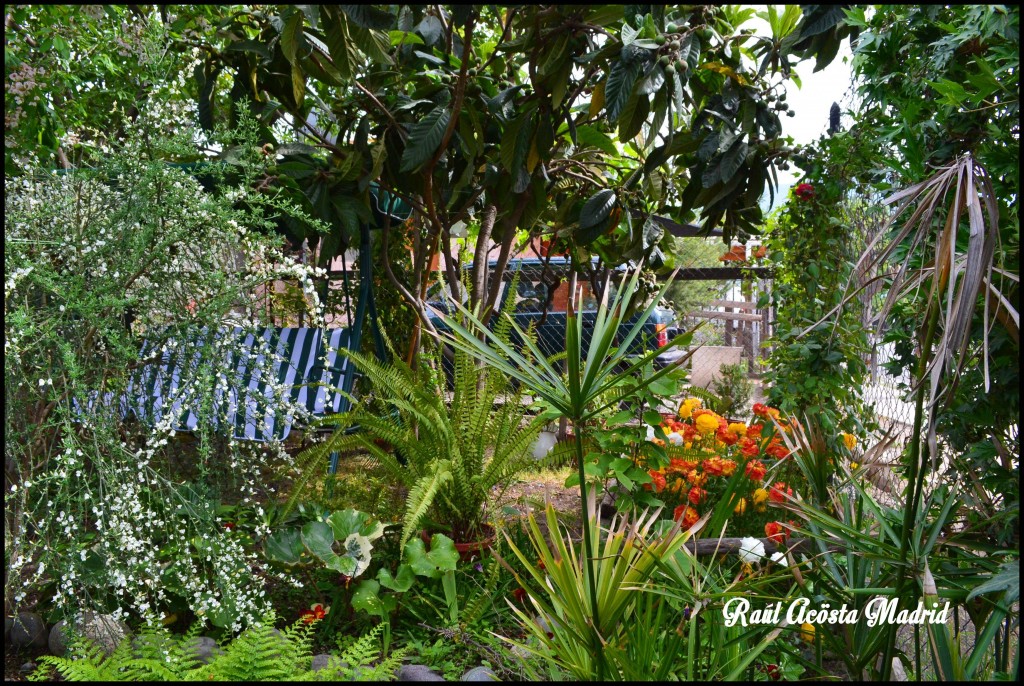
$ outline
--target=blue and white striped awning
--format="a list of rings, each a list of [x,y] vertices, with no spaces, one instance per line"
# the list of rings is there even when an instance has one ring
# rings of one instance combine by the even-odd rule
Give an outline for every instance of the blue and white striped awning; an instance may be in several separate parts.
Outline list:
[[[337,352],[349,343],[349,330],[288,327],[248,331],[235,327],[210,333],[205,329],[198,331],[196,337],[182,342],[171,340],[164,344],[158,361],[141,366],[131,377],[125,392],[117,399],[121,417],[133,413],[139,420],[152,425],[169,421],[171,429],[193,432],[201,423],[220,431],[230,425],[233,438],[258,441],[282,440],[288,435],[297,416],[320,416],[341,411],[343,395],[339,392],[349,359]],[[155,344],[147,340],[140,351],[142,360],[157,355]],[[113,400],[113,393],[107,393],[104,400],[107,405]],[[86,405],[94,408],[96,395]]]

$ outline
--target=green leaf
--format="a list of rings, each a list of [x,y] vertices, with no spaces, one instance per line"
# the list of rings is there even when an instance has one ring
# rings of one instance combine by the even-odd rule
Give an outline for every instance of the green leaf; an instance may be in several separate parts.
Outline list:
[[[967,598],[968,602],[979,595],[1001,590],[1006,592],[1002,601],[1008,605],[1014,603],[1019,597],[1019,559],[1002,565],[999,572],[987,581],[973,588]]]
[[[351,602],[353,609],[357,610],[361,610],[371,615],[385,618],[387,615],[386,607],[379,596],[380,584],[376,581],[370,579],[361,581],[354,591]]]
[[[589,198],[582,208],[579,221],[579,225],[581,229],[592,227],[608,219],[609,216],[617,201],[615,191],[611,189],[602,189]]]
[[[378,521],[373,521],[368,514],[352,509],[333,512],[328,520],[333,530],[334,538],[339,541],[343,541],[353,533],[359,533],[371,540],[375,540],[383,534],[384,528],[383,524]]]
[[[333,530],[326,522],[308,522],[301,530],[301,541],[310,552],[325,562],[336,556],[333,549],[334,537]]]
[[[396,576],[392,576],[390,572],[385,568],[380,569],[377,576],[378,580],[383,587],[399,592],[406,592],[411,588],[415,580],[415,574],[412,568],[407,564],[402,564],[398,567]]]
[[[303,545],[298,528],[274,531],[264,542],[264,552],[268,559],[290,565],[297,564],[303,551]]]
[[[400,171],[405,172],[416,170],[433,157],[439,148],[450,119],[450,112],[444,107],[438,107],[429,113],[419,122],[414,125],[410,133],[402,158]]]
[[[624,63],[621,59],[613,63],[604,90],[604,95],[607,118],[611,122],[617,121],[631,94],[635,83],[642,70],[642,64],[638,62]]]
[[[304,15],[300,12],[294,12],[285,24],[280,37],[280,43],[283,54],[290,64],[295,65],[297,52],[302,41],[302,28]]]
[[[929,84],[937,91],[951,104],[955,106],[959,106],[970,97],[966,90],[960,84],[943,78],[941,81],[928,81]]]
[[[411,32],[395,30],[389,32],[390,45],[395,46],[402,44],[413,45],[423,45],[424,43],[423,39],[418,35]]]
[[[731,179],[736,173],[745,161],[748,149],[746,142],[741,139],[734,143],[722,157],[721,168],[720,173],[723,180]]]
[[[618,151],[613,141],[608,135],[594,127],[588,125],[577,128],[577,136],[580,146],[589,145],[597,148],[610,155],[618,155]]]
[[[628,423],[633,418],[634,414],[631,410],[623,410],[616,414],[607,421],[607,426],[610,427],[619,426]]]
[[[354,24],[365,29],[388,30],[394,27],[396,21],[396,17],[388,12],[367,4],[368,5],[341,5],[339,6],[351,20]]]
[[[643,413],[643,418],[646,423],[651,426],[660,426],[663,420],[661,414],[656,411],[652,410],[648,410]]]
[[[431,550],[427,553],[422,539],[414,538],[406,544],[404,552],[412,571],[419,575],[434,579],[440,578],[444,572],[455,571],[459,556],[451,539],[442,534],[434,534],[431,539]]]

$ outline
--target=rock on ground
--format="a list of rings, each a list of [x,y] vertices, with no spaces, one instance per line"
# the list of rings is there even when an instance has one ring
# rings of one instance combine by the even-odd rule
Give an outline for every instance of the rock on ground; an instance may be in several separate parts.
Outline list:
[[[111,654],[122,640],[130,633],[126,624],[117,620],[111,615],[92,612],[85,612],[75,624],[76,631],[100,647],[107,655]],[[66,621],[62,620],[51,629],[49,636],[49,648],[51,653],[58,656],[65,655],[71,638]]]
[[[499,680],[495,673],[489,668],[485,666],[478,666],[467,671],[462,677],[461,681],[474,682],[490,682]]]
[[[224,652],[213,638],[205,636],[201,636],[194,639],[187,644],[185,648],[193,652],[201,664],[209,664],[216,656],[220,655]]]
[[[41,650],[47,647],[46,625],[41,616],[33,612],[19,612],[12,620],[9,636],[10,644],[18,650]]]
[[[407,664],[399,668],[396,675],[398,681],[446,681],[442,676],[434,672],[426,665],[416,664]]]

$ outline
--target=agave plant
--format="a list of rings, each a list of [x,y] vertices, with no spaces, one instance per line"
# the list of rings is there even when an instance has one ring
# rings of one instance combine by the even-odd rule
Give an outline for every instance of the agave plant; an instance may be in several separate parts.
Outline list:
[[[524,341],[525,351],[516,350],[495,331],[489,330],[473,313],[456,301],[452,303],[456,316],[444,316],[445,330],[436,335],[449,346],[469,354],[492,369],[515,381],[572,423],[581,502],[581,520],[584,532],[584,578],[589,597],[594,629],[590,631],[590,651],[595,656],[598,679],[602,678],[605,669],[601,637],[596,628],[600,626],[597,571],[593,548],[591,514],[586,507],[588,500],[587,467],[584,446],[589,439],[589,424],[604,410],[636,395],[683,363],[692,353],[681,356],[675,364],[650,374],[640,374],[665,348],[687,343],[692,339],[692,331],[679,335],[662,348],[634,356],[629,354],[658,303],[671,283],[671,278],[657,293],[629,330],[618,341],[620,325],[628,319],[627,310],[637,295],[641,269],[639,265],[609,302],[611,288],[605,287],[595,317],[588,348],[584,342],[577,310],[582,310],[582,293],[576,303],[569,301],[566,324],[566,375],[548,360],[533,340],[513,321],[508,312],[500,312],[497,330],[506,325]]]

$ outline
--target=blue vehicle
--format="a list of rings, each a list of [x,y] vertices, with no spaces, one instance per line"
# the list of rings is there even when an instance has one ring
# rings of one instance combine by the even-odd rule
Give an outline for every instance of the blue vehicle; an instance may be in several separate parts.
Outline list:
[[[503,284],[499,299],[498,309],[502,308],[510,293],[513,276],[518,272],[519,276],[513,317],[517,325],[527,331],[532,325],[537,335],[538,346],[548,357],[565,352],[565,334],[569,293],[568,277],[569,261],[563,257],[523,258],[511,260],[502,278]],[[630,353],[637,355],[666,346],[669,339],[668,330],[674,321],[674,313],[669,309],[658,306],[643,325],[641,334],[631,345]],[[587,353],[599,303],[592,292],[589,282],[582,278],[577,285],[577,299],[582,292],[583,309],[578,314],[581,326],[583,353]],[[449,306],[442,294],[442,285],[435,288],[427,304],[434,312],[449,313]],[[680,354],[676,351],[667,351],[656,358],[656,366],[663,366],[675,360]],[[638,320],[641,312],[620,325],[620,336],[624,337]],[[431,321],[440,331],[445,328],[438,314],[432,314]],[[552,294],[550,289],[560,276],[564,277]],[[513,330],[512,343],[517,346],[521,344]],[[489,325],[493,326],[496,319],[492,317]],[[492,270],[497,262],[490,262]]]

